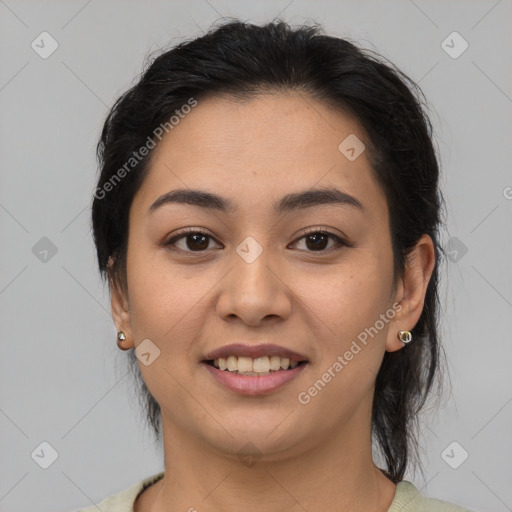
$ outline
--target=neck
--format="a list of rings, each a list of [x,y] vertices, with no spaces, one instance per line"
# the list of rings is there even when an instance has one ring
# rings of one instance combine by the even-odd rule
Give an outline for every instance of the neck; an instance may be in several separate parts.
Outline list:
[[[396,486],[374,465],[371,454],[370,428],[360,429],[355,421],[352,430],[348,424],[345,429],[321,436],[304,449],[304,443],[300,444],[302,451],[285,457],[279,454],[272,457],[263,456],[259,459],[241,461],[236,455],[229,457],[213,448],[203,440],[191,436],[190,432],[179,431],[172,422],[163,422],[165,462],[165,477],[144,492],[135,512],[167,512],[182,511],[217,512],[229,510],[250,510],[254,512],[313,512],[332,509],[335,502],[337,511],[352,512],[364,510],[370,512],[386,512],[394,497]]]

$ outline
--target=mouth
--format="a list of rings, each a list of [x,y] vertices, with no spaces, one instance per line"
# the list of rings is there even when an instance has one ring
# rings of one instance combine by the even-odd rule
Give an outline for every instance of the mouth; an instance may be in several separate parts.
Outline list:
[[[264,395],[272,392],[296,378],[310,365],[310,361],[303,355],[286,348],[269,344],[254,346],[242,344],[233,344],[218,349],[208,354],[201,362],[203,366],[219,385],[236,393],[248,395]]]
[[[218,370],[231,373],[237,375],[252,376],[261,377],[280,372],[287,372],[294,369],[298,366],[307,364],[308,360],[302,360],[298,361],[278,356],[265,356],[256,358],[229,356],[225,359],[224,357],[202,361],[202,362]]]

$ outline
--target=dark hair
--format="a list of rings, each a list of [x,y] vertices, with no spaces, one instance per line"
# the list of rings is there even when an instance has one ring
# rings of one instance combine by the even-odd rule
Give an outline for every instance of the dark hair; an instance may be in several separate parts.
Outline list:
[[[379,446],[387,467],[386,474],[395,483],[402,480],[411,458],[418,463],[417,414],[423,407],[439,372],[441,350],[438,331],[438,268],[442,249],[438,240],[443,200],[438,186],[439,168],[424,96],[418,86],[391,63],[371,50],[361,49],[349,40],[325,35],[318,23],[293,28],[279,19],[260,27],[230,18],[200,37],[182,43],[153,59],[137,83],[121,96],[113,106],[104,124],[97,150],[101,171],[92,203],[92,226],[101,276],[119,284],[126,293],[126,257],[130,205],[144,178],[154,151],[138,159],[131,170],[125,165],[145,143],[157,144],[156,128],[169,123],[169,118],[193,98],[198,102],[212,96],[228,95],[241,101],[262,93],[295,91],[334,107],[356,119],[365,131],[369,142],[366,152],[377,180],[387,197],[394,262],[394,282],[403,275],[408,254],[424,233],[434,241],[436,264],[427,289],[423,311],[413,330],[414,341],[399,352],[386,352],[376,379],[372,416],[372,438]],[[130,363],[140,387],[140,399],[157,439],[160,432],[160,407],[142,380],[135,353],[131,350]],[[115,261],[112,270],[108,268],[109,256]]]

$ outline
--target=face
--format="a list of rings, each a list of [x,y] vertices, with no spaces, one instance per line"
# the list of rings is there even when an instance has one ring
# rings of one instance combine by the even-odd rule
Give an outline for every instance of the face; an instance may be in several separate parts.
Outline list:
[[[127,261],[128,298],[113,298],[117,322],[137,348],[144,341],[147,364],[138,363],[147,386],[161,407],[164,432],[187,436],[203,449],[234,456],[249,441],[268,457],[280,457],[312,448],[328,438],[369,428],[374,384],[385,351],[398,349],[396,317],[392,253],[386,197],[374,178],[365,151],[354,160],[352,152],[338,149],[341,142],[351,135],[364,142],[366,136],[355,121],[310,98],[292,94],[258,96],[244,103],[218,97],[201,102],[161,141],[142,186],[135,197],[130,210]],[[269,375],[294,374],[258,388],[254,380],[268,377],[223,375],[204,361],[213,350],[235,343],[246,345],[274,344],[306,361],[293,369]],[[231,207],[221,208],[221,201],[163,201],[151,208],[160,197],[177,190],[198,191],[219,196]],[[314,193],[325,189],[341,192],[321,195]],[[274,347],[268,357],[281,350]]]

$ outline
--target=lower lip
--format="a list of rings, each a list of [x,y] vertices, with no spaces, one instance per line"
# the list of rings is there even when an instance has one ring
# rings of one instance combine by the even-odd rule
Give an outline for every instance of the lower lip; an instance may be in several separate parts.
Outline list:
[[[304,370],[308,363],[303,363],[292,369],[273,372],[267,375],[259,376],[249,376],[236,374],[225,370],[221,370],[204,362],[202,364],[217,381],[229,389],[235,392],[247,395],[263,395],[274,391],[295,378]]]

